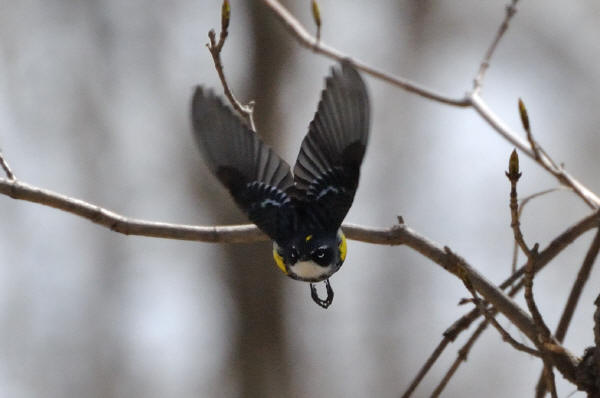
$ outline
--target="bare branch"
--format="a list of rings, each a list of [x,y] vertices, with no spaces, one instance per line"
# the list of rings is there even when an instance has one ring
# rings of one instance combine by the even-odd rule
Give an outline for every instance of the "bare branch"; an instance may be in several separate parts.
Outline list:
[[[505,173],[511,183],[510,200],[509,206],[511,211],[511,227],[513,231],[514,239],[523,252],[528,256],[530,251],[524,240],[520,225],[518,205],[517,184],[521,176],[521,172],[519,170],[519,158],[516,150],[513,150],[509,162],[509,170]]]
[[[527,110],[522,99],[519,98],[518,103],[519,112],[523,127],[526,133],[529,144],[533,152],[534,159],[539,162],[542,154],[547,158],[550,164],[546,164],[542,163],[542,166],[549,172],[561,170],[558,166],[541,146],[537,142],[534,138],[532,132]]]
[[[573,285],[562,315],[556,330],[555,337],[561,343],[564,339],[569,325],[576,308],[583,289],[589,277],[593,265],[600,249],[600,228],[594,237]]]
[[[532,249],[528,253],[528,261],[525,270],[524,280],[525,296],[526,302],[535,324],[538,335],[538,339],[534,340],[535,344],[547,342],[551,334],[549,329],[545,323],[535,301],[533,291],[534,265],[538,256],[538,246],[537,242]]]
[[[596,213],[587,217],[576,224],[569,228],[558,236],[538,255],[538,260],[535,265],[535,273],[539,272],[546,265],[553,260],[556,256],[579,236],[590,229],[597,226],[600,216]],[[443,334],[445,339],[453,341],[458,337],[458,335],[470,327],[471,323],[477,319],[480,315],[479,309],[475,308],[463,316],[451,325]],[[442,389],[463,362],[463,356],[459,351],[459,355],[438,387]],[[467,352],[481,334],[487,325],[487,321],[485,319],[469,339],[469,343],[463,347],[465,358]],[[502,289],[509,287],[524,274],[525,266],[522,266],[519,270],[512,275],[499,286]],[[414,391],[418,384],[433,365],[427,362],[422,368],[410,387]],[[522,281],[508,292],[508,297],[514,297],[523,287]],[[497,313],[496,309],[491,309],[490,315],[494,317]],[[439,347],[445,348],[448,345],[440,343]],[[436,357],[442,354],[436,352]]]
[[[527,155],[533,159],[556,178],[560,183],[569,187],[589,205],[592,209],[596,209],[600,204],[600,198],[586,187],[574,178],[562,168],[555,170],[552,167],[553,162],[543,153],[539,153],[539,159],[536,159],[535,155],[528,142],[514,132],[496,115],[491,110],[479,95],[473,94],[470,96],[472,105],[479,114],[501,135]]]
[[[556,390],[555,379],[552,366],[550,365],[548,361],[544,361],[544,367],[543,371],[546,382],[546,384],[550,386],[549,391],[550,389],[551,397],[554,398],[558,398],[557,392]]]
[[[495,313],[491,315],[486,307],[486,303],[478,297],[474,290],[469,290],[473,296],[474,302],[478,309],[481,314],[483,314],[488,323],[492,324],[496,330],[500,333],[504,341],[508,342],[515,349],[537,357],[541,357],[541,355],[538,351],[527,346],[515,340],[499,323],[495,318]]]
[[[551,193],[563,190],[566,191],[573,191],[569,188],[564,186],[559,186],[559,187],[547,189],[530,195],[523,198],[519,201],[517,219],[520,222],[524,208],[530,201],[541,196]],[[519,245],[517,241],[515,240],[513,251],[511,270],[512,274],[516,272],[516,267],[518,259],[518,251]]]
[[[304,26],[284,7],[276,0],[263,0],[266,5],[273,11],[275,15],[302,46],[314,52],[338,61],[346,59],[353,63],[356,68],[376,78],[395,86],[418,95],[422,97],[446,104],[461,107],[473,107],[478,114],[495,130],[502,136],[538,163],[558,179],[560,183],[572,188],[592,209],[600,208],[600,198],[594,193],[561,168],[557,169],[552,169],[553,161],[543,152],[537,160],[534,153],[528,141],[524,139],[509,128],[498,116],[494,114],[481,97],[478,90],[474,90],[462,98],[453,98],[424,87],[410,81],[379,70],[347,55],[327,45],[310,34]]]
[[[532,249],[526,253],[528,257],[528,261],[525,270],[525,274],[523,279],[523,283],[525,288],[524,296],[536,328],[538,338],[534,342],[540,349],[542,356],[544,366],[543,370],[543,374],[545,381],[545,388],[549,389],[553,398],[557,397],[556,389],[553,370],[553,364],[545,344],[551,341],[551,336],[550,331],[545,323],[541,314],[535,302],[533,291],[534,265],[538,256],[538,246],[537,242]]]
[[[263,0],[266,5],[273,11],[275,15],[298,41],[304,47],[316,53],[321,54],[337,61],[348,60],[358,69],[374,77],[413,93],[425,98],[446,104],[461,107],[466,107],[470,106],[469,100],[465,97],[459,98],[452,98],[436,92],[405,79],[397,77],[379,70],[364,63],[327,45],[322,41],[311,35],[305,27],[277,0]]]
[[[81,217],[120,233],[127,235],[132,235],[173,239],[209,242],[250,242],[266,240],[266,236],[253,225],[221,226],[197,226],[173,224],[133,219],[118,214],[90,203],[40,188],[15,180],[0,179],[0,193],[16,199],[37,203],[64,211]]]
[[[595,355],[595,361],[596,369],[600,369],[600,294],[596,299],[594,303],[596,310],[594,314],[594,339],[595,345],[594,349]],[[597,375],[596,378],[597,381]]]
[[[496,49],[501,39],[507,30],[510,21],[517,11],[516,6],[519,0],[512,0],[510,4],[506,6],[506,13],[505,18],[502,23],[497,32],[480,65],[478,73],[474,81],[474,91],[479,91],[481,88],[484,76],[486,72],[490,65],[490,60]]]
[[[123,234],[172,239],[220,243],[228,243],[266,241],[267,237],[252,224],[225,226],[196,226],[166,223],[132,219],[90,203],[14,180],[0,179],[0,194],[51,207],[79,216]],[[433,243],[425,238],[412,234],[412,230],[404,225],[397,225],[390,228],[377,228],[346,224],[342,227],[347,238],[369,243],[387,245],[398,245],[405,244],[411,247],[417,247],[424,251]],[[599,214],[595,213],[584,218],[557,237],[539,256],[536,272],[552,259],[579,236],[598,224]],[[505,282],[507,287],[522,275],[523,268]]]
[[[600,295],[598,295],[594,303],[595,307],[596,305],[596,310],[594,314],[594,340],[597,350],[600,350]]]
[[[449,343],[455,341],[459,334],[468,329],[472,322],[479,317],[480,313],[478,309],[474,309],[460,318],[444,331],[442,340],[440,343],[422,367],[411,383],[407,390],[402,397],[406,398],[410,397],[424,377]],[[483,324],[483,329],[475,334],[479,335],[487,325],[487,321],[484,321],[480,326],[481,328]]]
[[[470,94],[471,104],[484,120],[502,136],[528,156],[532,158],[549,172],[562,184],[569,187],[589,205],[593,209],[600,207],[600,198],[594,193],[570,175],[562,168],[555,170],[552,167],[553,162],[543,153],[539,153],[539,159],[536,159],[535,155],[528,141],[524,139],[513,131],[492,111],[481,97],[476,93]]]
[[[3,155],[1,151],[0,152],[0,165],[4,171],[9,181],[10,180],[15,180],[15,177],[11,169]]]
[[[555,337],[558,342],[563,342],[567,331],[573,316],[583,289],[588,279],[600,248],[600,229],[598,229],[595,235],[572,287],[566,304],[555,332]],[[538,382],[536,390],[536,397],[543,397],[546,391],[546,384],[543,372]]]
[[[256,132],[256,129],[253,116],[254,104],[252,100],[246,105],[241,104],[235,97],[227,82],[224,72],[224,68],[222,62],[220,54],[228,34],[228,28],[230,20],[230,5],[228,0],[224,0],[222,7],[222,17],[220,37],[218,43],[216,40],[216,35],[215,31],[211,29],[208,34],[210,42],[207,46],[215,64],[215,68],[220,79],[226,96],[233,107],[247,122],[250,128]]]
[[[455,373],[461,363],[465,362],[470,351],[473,345],[486,328],[488,324],[487,320],[483,320],[465,344],[458,352],[457,357],[453,363],[431,395],[432,398],[440,396],[443,390],[449,381]]]
[[[0,179],[0,193],[15,198],[43,204],[75,214],[121,233],[138,235],[210,242],[249,242],[267,239],[254,225],[220,227],[203,227],[160,223],[129,219],[89,203],[25,184],[15,180]],[[468,280],[472,287],[533,341],[536,341],[536,328],[532,319],[513,301],[458,255],[421,235],[407,226],[403,224],[387,229],[367,228],[359,226],[345,225],[344,230],[349,239],[379,244],[396,245],[405,244],[463,280]],[[550,259],[563,247],[568,245],[569,241],[585,231],[586,226],[599,222],[597,213],[572,226],[570,233],[557,242],[545,259]],[[553,362],[568,380],[574,380],[575,368],[575,358],[564,349],[561,354],[554,355]]]
[[[138,235],[210,242],[246,242],[266,240],[265,236],[253,225],[217,227],[182,226],[138,220],[132,220],[94,205],[19,182],[0,179],[0,193],[19,199],[27,200],[57,208],[83,217],[121,233]],[[467,277],[477,291],[513,322],[516,326],[532,340],[536,338],[535,327],[530,317],[496,287],[463,260],[449,250],[422,236],[405,225],[397,225],[389,229],[378,229],[347,225],[343,227],[349,238],[372,243],[387,244],[405,244],[461,278]],[[596,216],[593,221],[597,222]]]
[[[450,339],[445,336],[444,337],[430,356],[425,363],[413,380],[405,392],[402,396],[402,398],[408,398],[411,396],[431,367],[437,360],[445,348],[451,341]]]

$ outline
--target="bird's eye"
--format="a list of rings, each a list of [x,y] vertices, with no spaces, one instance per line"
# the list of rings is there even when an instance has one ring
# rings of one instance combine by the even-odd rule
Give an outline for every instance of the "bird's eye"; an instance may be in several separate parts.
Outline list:
[[[315,258],[320,259],[324,259],[326,255],[326,249],[322,248],[318,248],[320,249],[315,250],[314,255]]]
[[[298,256],[298,252],[296,248],[294,247],[292,247],[290,251],[290,252],[289,256],[291,260],[297,260]]]

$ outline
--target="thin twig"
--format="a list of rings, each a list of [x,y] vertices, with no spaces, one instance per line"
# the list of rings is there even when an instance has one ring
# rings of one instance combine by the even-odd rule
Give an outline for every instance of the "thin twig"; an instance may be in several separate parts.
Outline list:
[[[557,341],[562,343],[564,339],[585,285],[588,279],[600,248],[600,229],[598,229],[595,235],[572,287],[554,335]],[[546,391],[546,384],[543,372],[538,381],[536,389],[536,397],[540,398],[544,396]]]
[[[594,314],[594,326],[593,330],[594,332],[595,354],[596,370],[600,369],[600,295],[598,295],[594,303],[596,310]]]
[[[6,175],[9,180],[15,180],[15,176],[12,171],[8,163],[4,157],[1,151],[0,152],[0,165],[4,171]]]
[[[256,131],[253,115],[254,106],[254,102],[250,101],[247,105],[244,105],[236,99],[228,84],[224,73],[224,69],[220,54],[228,34],[228,29],[230,18],[230,6],[228,0],[224,0],[222,7],[221,30],[218,42],[216,40],[216,33],[212,28],[209,32],[208,35],[210,42],[206,45],[213,59],[215,67],[223,87],[226,96],[233,107],[247,122],[252,131]]]
[[[518,208],[517,191],[516,187],[521,174],[519,170],[519,159],[516,150],[513,150],[509,162],[509,170],[506,174],[510,181],[511,185],[510,197],[511,223],[515,240],[527,257],[528,261],[526,265],[523,281],[525,289],[524,296],[536,328],[537,332],[537,339],[533,340],[534,344],[539,348],[544,366],[543,374],[545,381],[545,385],[550,391],[555,398],[556,394],[556,390],[554,378],[553,367],[550,356],[544,347],[544,343],[550,342],[550,332],[544,321],[542,316],[535,302],[533,291],[534,265],[538,256],[538,250],[539,244],[536,243],[532,249],[528,248],[521,231],[518,213]],[[529,123],[524,106],[520,100],[519,103],[523,124],[528,132],[529,130]],[[535,142],[531,141],[531,146],[535,154],[536,160],[539,160],[539,154],[536,148]],[[503,335],[515,348],[520,347],[512,343],[514,342],[508,333]],[[488,320],[495,326],[495,319]],[[476,300],[476,294],[472,292]],[[502,329],[497,329],[502,333]]]
[[[554,398],[558,398],[556,387],[554,374],[553,369],[550,363],[550,362],[545,360],[544,363],[544,367],[543,371],[547,385],[548,385],[550,386],[549,391],[550,389],[551,397]]]
[[[538,256],[538,246],[537,242],[532,249],[528,253],[528,257],[529,259],[526,266],[523,282],[524,282],[524,294],[526,303],[534,321],[538,335],[537,343],[543,343],[547,342],[551,334],[536,304],[533,292],[534,265]]]
[[[576,383],[575,376],[575,367],[578,362],[578,360],[570,354],[557,342],[548,339],[547,342],[551,343],[558,348],[552,351],[540,347],[540,343],[545,343],[539,341],[539,330],[538,319],[535,320],[528,315],[518,306],[508,296],[495,286],[486,280],[481,280],[481,275],[477,272],[463,259],[448,249],[450,248],[443,247],[446,255],[445,269],[457,276],[466,284],[474,289],[496,308],[500,312],[504,315],[539,348],[543,354],[544,360],[553,366],[557,367],[563,376],[574,383]],[[537,243],[533,250],[533,255],[537,254]]]
[[[495,318],[495,316],[491,315],[487,310],[485,302],[479,298],[475,291],[471,289],[469,289],[473,297],[474,302],[478,309],[480,313],[484,315],[485,319],[499,332],[504,341],[509,343],[515,349],[537,357],[541,357],[540,352],[525,345],[515,340],[499,323]]]
[[[600,296],[599,294],[594,302],[595,307],[596,305],[596,310],[594,314],[594,340],[597,350],[600,350]]]
[[[509,164],[509,170],[505,173],[510,181],[511,186],[509,206],[511,211],[511,228],[512,228],[515,241],[526,255],[529,255],[530,250],[525,242],[520,226],[518,205],[517,184],[522,174],[519,170],[519,158],[516,149],[514,149],[510,157]]]
[[[461,363],[465,362],[470,351],[473,345],[486,328],[488,324],[487,320],[483,320],[462,348],[458,350],[457,357],[431,395],[432,398],[439,397],[445,387],[449,381],[455,373]]]
[[[409,398],[418,386],[424,377],[433,365],[437,360],[443,351],[446,347],[451,341],[450,339],[444,336],[444,337],[432,353],[423,366],[417,374],[401,398]]]
[[[531,250],[527,245],[520,229],[520,224],[518,214],[517,184],[521,174],[519,170],[519,159],[516,150],[513,150],[509,162],[509,171],[505,173],[509,179],[511,184],[510,199],[511,226],[513,230],[514,238],[524,252],[528,259],[525,270],[524,282],[525,292],[525,299],[535,324],[539,336],[542,341],[534,341],[537,346],[548,341],[550,332],[543,319],[535,302],[533,292],[534,265],[538,256],[538,246],[537,242]],[[523,124],[529,131],[529,124],[526,117],[526,113],[522,111]],[[519,102],[520,108],[524,110],[523,103]],[[536,150],[536,159],[539,155]],[[531,147],[535,149],[534,142]],[[547,368],[546,361],[544,361]]]
[[[573,191],[569,188],[564,186],[560,186],[558,187],[549,189],[537,192],[519,200],[517,219],[520,222],[522,215],[524,209],[529,202],[534,199],[553,192],[564,190]],[[511,272],[514,273],[516,272],[516,267],[518,260],[518,252],[519,244],[515,239],[513,249],[513,255],[512,259]]]
[[[474,320],[478,318],[480,314],[478,310],[474,309],[460,318],[444,331],[442,339],[434,351],[422,367],[411,383],[407,390],[402,397],[406,398],[410,397],[419,384],[446,347],[450,342],[454,342],[459,335],[469,327]]]
[[[486,52],[482,61],[477,75],[474,81],[474,91],[479,91],[481,88],[484,76],[486,72],[490,65],[490,60],[496,49],[501,39],[507,30],[511,19],[515,14],[517,10],[516,7],[518,0],[512,0],[510,4],[506,6],[506,15],[495,36],[494,39]]]
[[[519,218],[521,218],[524,207],[532,200],[550,193],[561,191],[565,191],[572,192],[572,191],[569,187],[561,186],[551,188],[531,194],[519,200]]]
[[[556,164],[543,148],[537,142],[534,138],[532,132],[527,110],[522,99],[519,98],[518,103],[519,112],[523,127],[526,133],[527,139],[533,152],[534,159],[539,162],[543,154],[550,163],[543,163],[542,165],[546,170],[550,172],[555,171],[559,171],[560,167]]]
[[[538,261],[536,262],[534,272],[537,273],[546,265],[553,260],[556,256],[579,236],[590,229],[595,227],[598,223],[598,216],[592,215],[569,228],[554,239],[538,256]],[[479,318],[480,314],[479,310],[475,308],[454,322],[453,325],[444,332],[444,338],[450,338],[452,342],[457,338],[459,334],[469,328],[472,322]],[[524,273],[525,266],[523,266],[502,283],[498,286],[502,289],[512,286]],[[511,288],[507,295],[513,298],[523,287],[522,279],[521,282]],[[463,361],[457,360],[453,365],[451,369],[453,374]],[[476,331],[469,341],[473,340],[471,346],[481,333]],[[496,316],[497,312],[493,307],[489,312],[491,316]],[[484,322],[487,326],[487,321],[483,321],[479,328]],[[449,379],[452,375],[447,375]]]
[[[571,289],[570,294],[557,327],[555,334],[555,338],[560,342],[563,341],[576,308],[584,287],[588,279],[597,256],[600,249],[600,229],[598,229],[589,248],[575,281]]]
[[[600,206],[600,198],[594,193],[574,178],[563,168],[556,170],[552,169],[553,162],[546,155],[542,153],[537,161],[528,141],[517,134],[513,131],[492,111],[484,100],[476,93],[472,93],[470,96],[471,103],[476,112],[496,131],[513,145],[533,159],[556,178],[560,183],[570,188],[587,203],[590,208],[595,209]]]
[[[534,266],[538,253],[538,244],[536,243],[532,249],[527,253],[528,257],[528,262],[526,266],[525,274],[523,280],[525,290],[524,295],[528,308],[532,316],[537,332],[538,339],[533,341],[540,349],[542,353],[543,366],[543,372],[545,380],[545,388],[549,388],[553,398],[557,397],[556,389],[553,370],[553,366],[549,354],[546,350],[544,344],[550,341],[550,331],[544,321],[535,301],[533,291]]]

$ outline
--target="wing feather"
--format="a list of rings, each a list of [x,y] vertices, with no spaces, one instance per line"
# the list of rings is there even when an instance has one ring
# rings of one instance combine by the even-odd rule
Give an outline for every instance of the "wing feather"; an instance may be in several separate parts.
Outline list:
[[[345,61],[338,67],[332,69],[332,73],[326,80],[326,86],[322,93],[317,112],[309,127],[309,131],[303,141],[294,169],[294,178],[296,188],[309,208],[320,220],[323,227],[338,228],[351,206],[358,183],[361,165],[369,138],[369,101],[365,85],[358,73],[349,62]]]
[[[237,204],[260,229],[275,240],[286,240],[294,215],[294,207],[290,196],[286,193],[294,184],[289,165],[285,162],[236,116],[212,91],[197,87],[192,100],[192,121],[195,137],[206,164],[211,171],[229,191]]]

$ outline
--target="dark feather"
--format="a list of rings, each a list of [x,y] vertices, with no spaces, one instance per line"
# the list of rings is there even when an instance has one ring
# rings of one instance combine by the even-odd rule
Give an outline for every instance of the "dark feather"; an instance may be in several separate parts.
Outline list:
[[[316,114],[309,127],[309,131],[302,143],[299,155],[294,168],[294,177],[296,188],[310,211],[317,217],[324,228],[335,229],[340,226],[352,203],[358,184],[361,165],[368,141],[369,133],[369,103],[365,85],[357,71],[347,62],[342,62],[340,67],[332,69],[332,75],[327,79]]]
[[[210,90],[205,90],[201,87],[197,87],[192,100],[192,121],[197,143],[210,170],[227,188],[238,205],[259,228],[273,239],[278,241],[287,239],[294,219],[294,213],[291,197],[285,192],[293,187],[293,178],[290,171],[290,166],[267,146]]]

